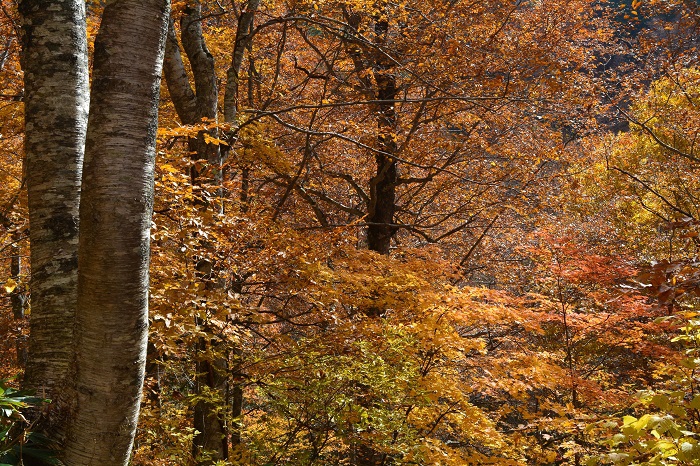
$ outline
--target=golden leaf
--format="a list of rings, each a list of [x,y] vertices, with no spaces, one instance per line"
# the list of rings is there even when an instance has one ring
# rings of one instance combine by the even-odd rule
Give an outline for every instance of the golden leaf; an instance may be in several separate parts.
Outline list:
[[[4,286],[5,290],[7,293],[11,293],[15,290],[18,285],[16,281],[11,278],[6,281],[6,282]]]

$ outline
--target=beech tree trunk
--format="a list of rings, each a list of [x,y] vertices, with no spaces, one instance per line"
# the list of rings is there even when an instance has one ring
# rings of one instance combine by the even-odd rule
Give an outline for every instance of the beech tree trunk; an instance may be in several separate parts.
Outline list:
[[[77,296],[78,220],[81,176],[88,114],[89,94],[85,2],[81,0],[21,0],[19,6],[22,22],[23,48],[22,62],[25,82],[25,140],[28,201],[30,225],[31,307],[30,327],[31,333],[24,382],[25,388],[34,389],[42,396],[54,398],[54,388],[66,378],[73,355],[73,325]]]
[[[207,49],[202,32],[201,15],[201,4],[197,2],[190,6],[180,23],[182,47],[191,67],[194,80],[194,90],[190,84],[172,20],[169,28],[164,72],[169,91],[180,119],[185,124],[194,124],[205,118],[216,121],[218,106],[218,88],[213,58]],[[230,433],[234,448],[240,444],[240,418],[242,411],[242,391],[240,385],[240,376],[233,387],[229,387],[228,349],[222,346],[224,338],[201,338],[199,350],[203,354],[210,353],[219,354],[212,360],[202,360],[197,362],[196,390],[200,393],[218,394],[221,399],[230,399],[232,416],[234,420],[233,432],[229,432],[225,413],[214,403],[202,399],[194,407],[194,427],[198,432],[193,441],[193,454],[200,464],[210,464],[215,461],[229,458],[228,439]],[[235,125],[239,74],[245,50],[250,41],[250,31],[260,0],[249,0],[240,17],[232,54],[224,100],[224,116],[226,122]],[[193,164],[191,175],[192,184],[196,186],[220,185],[222,181],[221,165],[228,148],[204,144],[204,131],[189,140],[189,149],[194,160],[207,163],[208,169],[200,170],[197,164]],[[202,277],[208,287],[216,286],[216,273],[212,271],[207,277]],[[216,208],[215,204],[203,200],[203,208]],[[213,330],[205,321],[201,322],[203,329]],[[232,144],[234,135],[230,134],[226,136]],[[239,354],[239,350],[234,348],[230,353]],[[217,199],[222,194],[217,187]],[[223,209],[220,203],[218,210]]]
[[[248,0],[239,18],[232,51],[231,64],[227,72],[227,79],[224,98],[224,122],[230,124],[235,131],[237,127],[238,99],[241,69],[245,52],[250,46],[252,39],[252,30],[256,13],[260,5],[260,0]],[[241,360],[243,352],[240,347],[234,347],[232,351],[232,379],[230,383],[231,421],[230,432],[233,461],[243,461],[242,438],[241,434],[243,426],[243,374],[241,370]],[[241,188],[240,197],[242,213],[247,213],[248,203],[247,197],[248,189],[248,169],[244,168],[241,172]],[[236,136],[232,131],[226,138],[229,143],[223,158],[227,157],[231,146],[235,141]],[[233,288],[235,292],[239,294],[243,292],[243,280],[236,280]]]
[[[202,31],[202,17],[201,2],[196,2],[188,8],[180,23],[182,46],[191,68],[194,79],[194,91],[185,68],[173,21],[169,25],[164,72],[167,85],[179,118],[185,124],[195,124],[205,119],[216,122],[218,106],[218,87],[214,60],[207,48]],[[193,408],[193,426],[197,432],[193,440],[192,453],[199,464],[207,465],[228,458],[228,433],[225,410],[220,409],[215,401],[199,400]],[[215,188],[217,201],[211,202],[211,196],[206,194],[207,188],[213,184],[219,186],[222,181],[220,146],[206,143],[204,137],[207,131],[200,131],[197,136],[188,139],[190,156],[193,160],[190,176],[192,185],[204,188],[199,204],[203,210],[212,209],[222,211],[221,188]],[[212,360],[204,358],[196,362],[196,391],[200,394],[208,393],[223,400],[228,397],[228,363],[225,346],[221,343],[225,338],[219,339],[213,336],[214,330],[205,319],[198,323],[207,332],[212,334],[212,338],[201,338],[197,348],[200,354],[217,354]],[[209,261],[201,258],[195,267],[199,270],[207,269],[208,273],[199,275],[199,279],[209,288],[217,287],[217,273]],[[201,239],[202,250],[208,245]]]
[[[245,7],[245,10],[241,12],[239,19],[233,46],[231,65],[227,71],[227,82],[225,90],[224,103],[224,116],[225,122],[235,125],[238,108],[238,97],[240,78],[240,72],[242,65],[245,52],[252,40],[252,28],[255,16],[260,4],[260,0],[248,0]]]
[[[153,178],[160,78],[169,5],[168,0],[112,0],[106,5],[95,46],[90,114],[87,133],[80,219],[79,269],[75,343],[75,400],[66,408],[69,415],[67,434],[62,459],[69,466],[127,464],[132,446],[139,411],[147,349],[150,229],[153,200]]]

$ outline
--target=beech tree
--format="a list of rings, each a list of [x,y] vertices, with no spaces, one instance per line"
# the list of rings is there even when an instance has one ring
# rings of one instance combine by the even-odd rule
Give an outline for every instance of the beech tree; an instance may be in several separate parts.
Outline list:
[[[90,112],[86,121],[87,87],[86,29],[84,3],[77,1],[23,2],[27,100],[27,149],[32,217],[32,289],[38,302],[33,304],[28,386],[39,388],[47,387],[58,396],[55,408],[48,414],[47,433],[62,444],[59,457],[69,465],[108,464],[127,464],[134,437],[144,376],[148,322],[148,270],[158,96],[169,5],[168,0],[117,0],[106,4],[95,45]],[[50,427],[56,418],[66,423],[57,430]],[[83,147],[86,155],[85,171],[81,181]],[[78,188],[82,194],[78,220]]]
[[[180,20],[180,35],[183,49],[193,75],[194,89],[190,83],[177,37],[174,18],[170,20],[164,66],[164,75],[170,96],[180,121],[185,125],[209,124],[216,123],[218,116],[219,99],[215,61],[207,46],[203,31],[203,19],[202,2],[196,1],[186,7]],[[189,155],[194,162],[190,168],[190,178],[192,185],[200,189],[200,202],[204,210],[223,212],[223,199],[220,199],[222,180],[222,164],[228,152],[228,147],[208,142],[220,132],[215,124],[212,130],[203,130],[188,138]],[[195,428],[198,433],[193,440],[193,454],[203,465],[218,460],[226,460],[228,456],[226,412],[219,410],[214,403],[207,401],[206,396],[195,404],[193,411]],[[244,9],[239,16],[235,37],[231,45],[231,63],[228,69],[223,102],[224,123],[229,127],[226,138],[231,140],[236,138],[235,129],[237,112],[239,75],[245,51],[251,41],[249,31],[260,2],[256,0],[249,0],[240,6]],[[203,354],[207,352],[221,353],[213,361],[206,357],[197,361],[197,391],[201,394],[215,394],[223,398],[229,397],[228,363],[224,345],[216,342],[220,338],[207,322],[203,322],[204,326],[212,336],[201,339],[197,346]],[[214,286],[217,278],[211,262],[203,258],[204,254],[198,259],[197,270],[208,269],[208,273],[200,274],[209,289]],[[236,385],[230,389],[233,409],[231,414],[234,419],[241,417],[242,393]],[[232,434],[235,449],[239,436],[235,420]]]
[[[24,385],[50,397],[54,396],[54,387],[66,378],[73,355],[73,325],[77,296],[78,215],[81,178],[89,100],[86,23],[84,2],[75,0],[46,2],[31,0],[24,0],[18,5],[23,21],[23,68],[25,75],[25,141],[27,184],[29,203],[31,254],[31,337]]]

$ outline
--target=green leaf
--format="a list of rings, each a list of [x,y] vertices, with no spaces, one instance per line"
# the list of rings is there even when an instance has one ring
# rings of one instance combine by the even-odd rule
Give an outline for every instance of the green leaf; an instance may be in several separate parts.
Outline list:
[[[700,395],[696,395],[693,399],[688,405],[689,408],[694,409],[700,409]]]
[[[668,409],[669,404],[669,400],[668,396],[660,394],[657,394],[652,397],[652,401],[656,406],[665,411]]]

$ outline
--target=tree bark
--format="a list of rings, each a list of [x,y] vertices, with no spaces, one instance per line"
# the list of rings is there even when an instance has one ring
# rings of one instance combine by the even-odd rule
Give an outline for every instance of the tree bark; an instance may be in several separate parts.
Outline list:
[[[239,18],[236,34],[233,45],[232,58],[231,65],[227,72],[227,82],[225,90],[224,103],[224,116],[225,122],[235,125],[238,108],[238,95],[241,69],[245,52],[252,40],[252,29],[254,18],[260,4],[260,0],[248,0],[245,9],[241,14]]]
[[[229,145],[223,155],[224,161],[235,139],[235,133],[237,125],[238,101],[240,74],[244,56],[252,41],[252,30],[256,13],[260,4],[260,0],[248,0],[245,7],[240,16],[233,45],[231,64],[227,72],[227,80],[224,98],[224,121],[231,125],[232,130],[226,137]],[[236,345],[231,352],[232,356],[232,380],[230,385],[231,423],[230,429],[233,460],[243,461],[242,429],[243,425],[243,375],[241,371],[241,358],[243,353],[240,347]],[[244,214],[248,212],[248,194],[249,172],[248,168],[243,168],[241,172],[240,211]],[[242,292],[243,280],[235,280],[234,291],[238,293]]]
[[[190,125],[195,124],[197,117],[197,99],[191,86],[187,72],[184,65],[172,17],[169,21],[169,25],[164,59],[163,72],[169,94],[179,118],[183,124]]]
[[[14,319],[20,321],[26,319],[27,298],[26,289],[21,279],[22,267],[22,262],[21,249],[19,244],[20,240],[20,234],[16,231],[13,235],[13,244],[10,250],[11,258],[10,271],[10,275],[17,285],[14,290],[10,293],[10,301]],[[15,346],[16,354],[16,360],[19,367],[26,367],[27,359],[27,341],[21,330],[17,333]]]
[[[189,7],[180,22],[182,47],[190,64],[194,80],[194,91],[185,68],[172,19],[169,26],[164,75],[179,118],[185,124],[196,124],[205,119],[213,122],[217,121],[218,99],[218,87],[214,60],[207,48],[202,30],[202,16],[201,3],[197,2]],[[204,187],[201,191],[202,197],[198,203],[203,210],[210,208],[223,212],[223,202],[221,202],[222,162],[220,146],[205,143],[205,134],[217,136],[217,130],[211,131],[200,131],[197,136],[188,139],[188,146],[193,163],[190,174],[192,186]],[[192,453],[199,464],[210,464],[228,458],[228,432],[225,413],[215,401],[199,400],[193,408],[193,426],[198,434],[193,438]],[[212,398],[227,399],[228,385],[228,364],[224,340],[215,338],[200,338],[197,350],[201,355],[216,354],[211,360],[205,358],[196,362],[196,390],[198,394],[211,394]],[[208,260],[200,258],[197,264],[197,270],[205,268],[210,272],[206,274],[200,274],[199,279],[209,288],[217,287],[217,274]],[[218,187],[214,189],[220,205],[211,202],[206,188],[212,184]],[[204,331],[214,334],[214,330],[205,319],[199,323]],[[205,241],[199,240],[202,250],[208,246]]]
[[[21,281],[22,260],[20,247],[19,246],[19,234],[15,233],[13,236],[14,245],[13,243],[10,249],[11,258],[10,269],[10,275],[17,285],[10,294],[10,301],[14,319],[21,320],[25,318],[26,302],[26,297],[24,287],[20,285]],[[19,351],[18,352],[18,361],[22,361]]]
[[[367,248],[383,255],[389,255],[392,238],[396,232],[394,221],[396,205],[397,163],[395,157],[398,147],[396,141],[397,121],[395,109],[395,100],[398,92],[396,78],[393,72],[394,63],[380,50],[376,50],[372,65],[376,84],[375,89],[379,112],[377,122],[377,139],[379,152],[375,154],[376,166],[376,174],[370,181],[370,199],[367,218]],[[361,442],[356,448],[355,466],[376,466],[385,464],[388,458],[371,446]],[[386,43],[389,25],[387,20],[375,18],[374,29],[377,44],[383,47]],[[373,306],[365,312],[370,317],[378,318],[384,313],[385,309]]]
[[[228,432],[225,417],[225,411],[213,400],[201,400],[194,405],[194,426],[198,433],[194,438],[193,447],[193,454],[198,464],[205,465],[214,464],[218,461],[228,459]],[[198,394],[207,395],[208,391],[213,397],[218,391],[222,401],[227,399],[228,373],[228,361],[223,355],[216,355],[211,360],[205,359],[197,362],[196,390]],[[199,349],[203,355],[207,350],[216,351],[225,351],[221,342],[210,339],[202,338]],[[211,334],[211,328],[204,328]]]
[[[106,5],[95,46],[90,114],[87,133],[80,219],[78,302],[76,318],[75,403],[66,407],[70,415],[62,459],[69,466],[96,465],[126,465],[130,456],[139,410],[147,348],[150,229],[153,200],[153,179],[159,88],[169,4],[168,0],[112,0]]]
[[[81,176],[89,105],[87,43],[84,0],[22,0],[19,4],[22,21],[23,49],[22,62],[25,84],[25,145],[31,251],[31,297],[30,338],[24,386],[50,398],[54,397],[53,389],[67,377],[73,354],[73,326],[77,295],[78,218]]]
[[[169,29],[164,70],[167,84],[180,120],[185,124],[194,124],[205,118],[215,121],[217,117],[218,91],[213,56],[208,52],[202,32],[201,15],[201,4],[198,2],[190,6],[180,23],[182,46],[192,69],[195,84],[193,90],[186,71],[172,21]],[[238,383],[229,390],[227,349],[222,347],[224,339],[202,338],[198,347],[202,354],[218,354],[213,360],[198,361],[196,371],[197,393],[209,392],[224,399],[230,398],[235,431],[230,434],[235,448],[240,445],[240,418],[242,410],[242,390]],[[213,403],[202,400],[194,406],[194,426],[198,433],[194,438],[193,454],[201,464],[209,464],[214,461],[228,458],[228,440],[229,432],[224,413]],[[250,42],[250,31],[260,0],[249,0],[239,20],[224,99],[224,117],[226,122],[235,125],[237,107],[238,77],[246,48]],[[192,185],[199,186],[211,184],[221,185],[222,179],[221,165],[229,148],[205,144],[204,139],[205,132],[200,132],[197,137],[188,141],[191,157],[196,161],[207,161],[208,170],[200,170],[194,163],[191,174]],[[215,286],[216,276],[201,277],[208,287]],[[201,324],[203,329],[214,332],[205,320]],[[235,129],[227,137],[232,144]],[[204,208],[211,207],[211,202],[202,201]],[[217,197],[221,198],[221,189],[217,188]],[[239,354],[240,349],[234,349],[232,353]]]
[[[164,71],[167,86],[179,118],[183,124],[191,125],[198,124],[205,120],[212,122],[217,122],[218,98],[218,87],[215,69],[215,62],[206,45],[202,30],[202,19],[201,2],[196,2],[193,6],[189,6],[185,15],[180,22],[182,45],[191,67],[195,86],[193,91],[182,59],[182,55],[172,19],[169,25]],[[206,144],[204,135],[217,136],[218,130],[209,131],[199,131],[197,136],[188,138],[189,151],[193,162],[190,175],[193,186],[200,186],[204,184],[221,185],[222,161],[220,147],[214,144]],[[210,204],[207,193],[202,192],[203,197],[199,202],[205,206]],[[222,193],[221,188],[216,188],[217,196],[219,199]]]
[[[367,220],[368,225],[367,234],[368,248],[381,254],[388,255],[390,250],[391,241],[397,230],[394,224],[394,217],[396,209],[396,194],[397,168],[395,156],[397,150],[395,101],[397,93],[397,87],[396,78],[393,73],[393,63],[380,52],[376,52],[377,56],[374,62],[374,74],[376,82],[376,97],[379,101],[378,130],[378,147],[380,152],[375,155],[376,161],[376,174],[370,181],[370,202]],[[374,29],[379,44],[383,45],[386,40],[388,29],[388,22],[384,20],[376,20]]]

